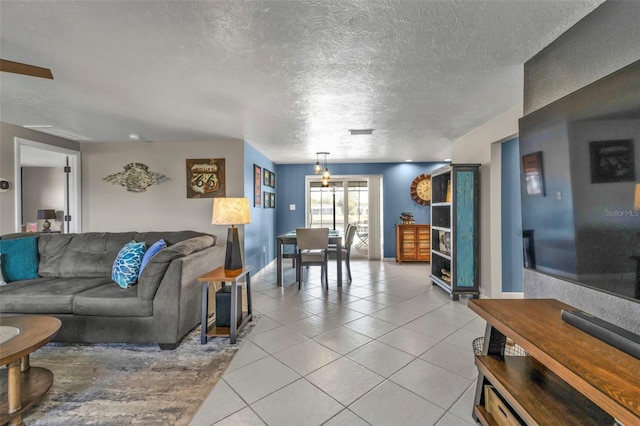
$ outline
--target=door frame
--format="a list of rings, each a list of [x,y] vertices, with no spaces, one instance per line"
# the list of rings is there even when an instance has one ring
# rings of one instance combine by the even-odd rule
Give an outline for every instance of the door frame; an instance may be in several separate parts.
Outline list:
[[[22,219],[22,198],[21,147],[26,146],[46,151],[62,154],[68,157],[71,170],[69,177],[69,190],[65,192],[65,206],[69,204],[69,212],[65,211],[65,215],[70,215],[72,219],[69,223],[69,233],[82,233],[81,198],[81,152],[18,137],[14,137],[14,149],[15,215],[15,232],[21,232]],[[66,228],[66,221],[62,228]]]
[[[343,181],[356,180],[367,181],[369,210],[369,239],[368,260],[380,260],[383,252],[383,247],[384,243],[382,229],[383,218],[382,214],[383,210],[382,199],[383,175],[332,175],[330,179]],[[310,205],[310,182],[314,182],[321,181],[321,176],[309,175],[305,175],[305,226],[308,226],[308,209]],[[342,221],[344,224],[344,217]]]

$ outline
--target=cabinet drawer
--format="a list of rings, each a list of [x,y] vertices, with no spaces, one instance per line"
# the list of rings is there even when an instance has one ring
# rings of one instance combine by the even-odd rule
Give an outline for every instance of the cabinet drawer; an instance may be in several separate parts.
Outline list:
[[[499,426],[520,426],[521,424],[517,419],[515,414],[511,410],[499,397],[495,391],[494,387],[490,385],[485,385],[484,389],[485,393],[485,405],[487,412],[491,414],[491,415]]]

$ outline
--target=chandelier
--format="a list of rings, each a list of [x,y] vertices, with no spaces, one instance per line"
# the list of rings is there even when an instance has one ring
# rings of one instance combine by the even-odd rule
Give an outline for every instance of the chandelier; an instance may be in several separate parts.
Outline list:
[[[330,174],[327,163],[327,157],[329,154],[329,152],[316,152],[317,159],[316,163],[313,169],[314,174],[322,174],[322,187],[328,187],[330,179]],[[323,164],[320,163],[319,158],[322,154],[323,158]]]

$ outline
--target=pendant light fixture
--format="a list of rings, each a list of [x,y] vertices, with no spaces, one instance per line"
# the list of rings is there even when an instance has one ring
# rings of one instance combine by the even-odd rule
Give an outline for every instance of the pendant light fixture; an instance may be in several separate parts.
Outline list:
[[[328,169],[327,161],[327,157],[329,154],[329,152],[316,152],[317,159],[316,163],[313,169],[314,174],[322,174],[322,187],[328,187],[330,178],[330,173]],[[320,155],[324,156],[323,160],[323,164],[320,163],[319,158]]]
[[[317,159],[313,169],[314,174],[321,174],[323,170],[322,171],[322,166],[319,161],[319,155],[322,153],[318,152],[316,153]]]

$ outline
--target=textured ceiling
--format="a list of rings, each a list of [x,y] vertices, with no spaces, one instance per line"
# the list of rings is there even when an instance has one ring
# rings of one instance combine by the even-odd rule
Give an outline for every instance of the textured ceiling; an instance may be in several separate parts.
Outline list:
[[[143,140],[178,141],[233,138],[244,139],[276,163],[313,162],[317,151],[330,151],[329,162],[351,162],[440,161],[451,156],[450,143],[487,121],[522,102],[523,63],[600,4],[601,0],[569,1],[276,1],[4,1],[0,2],[0,56],[5,59],[51,68],[54,81],[0,72],[0,120],[18,125],[51,125],[101,141],[126,142],[130,133],[139,134]],[[372,136],[349,136],[348,128],[375,128]]]

